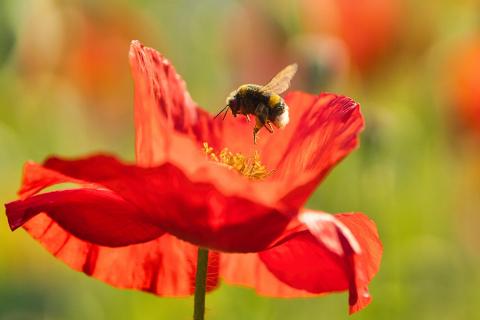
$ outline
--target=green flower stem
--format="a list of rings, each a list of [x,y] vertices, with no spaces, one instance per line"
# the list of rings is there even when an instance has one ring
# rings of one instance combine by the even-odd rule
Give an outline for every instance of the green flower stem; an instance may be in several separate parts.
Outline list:
[[[208,249],[202,248],[198,248],[197,265],[195,284],[194,305],[194,320],[204,320],[205,306],[206,282],[207,278],[208,260]]]

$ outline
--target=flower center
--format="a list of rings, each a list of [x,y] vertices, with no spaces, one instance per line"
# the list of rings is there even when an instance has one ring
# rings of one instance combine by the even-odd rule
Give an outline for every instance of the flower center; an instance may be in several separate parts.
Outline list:
[[[242,175],[252,180],[262,180],[271,175],[274,172],[268,169],[261,161],[258,153],[256,150],[253,156],[246,156],[240,153],[233,153],[227,148],[225,148],[221,151],[216,153],[213,148],[209,146],[207,142],[204,142],[203,145],[205,154],[209,157],[209,159],[232,170],[236,171]]]

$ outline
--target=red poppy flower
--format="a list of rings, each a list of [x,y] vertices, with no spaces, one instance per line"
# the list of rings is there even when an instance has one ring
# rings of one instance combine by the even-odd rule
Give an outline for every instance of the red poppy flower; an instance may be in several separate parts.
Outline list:
[[[291,111],[291,121],[287,128],[272,135],[262,132],[257,150],[264,164],[253,161],[252,168],[259,171],[271,168],[275,171],[263,180],[248,179],[237,171],[253,177],[252,170],[235,170],[235,164],[219,163],[206,156],[202,148],[204,141],[216,149],[225,147],[243,154],[252,154],[251,125],[237,119],[215,120],[192,101],[182,81],[168,61],[157,52],[134,41],[131,46],[130,59],[135,85],[136,165],[125,164],[110,155],[98,155],[76,160],[49,158],[42,165],[30,162],[26,164],[19,200],[5,205],[11,229],[22,226],[53,254],[73,268],[117,287],[138,289],[169,296],[189,295],[193,292],[197,246],[210,247],[208,290],[215,288],[220,276],[228,283],[252,286],[261,294],[284,297],[306,296],[346,290],[350,292],[350,312],[358,310],[370,302],[367,285],[379,268],[382,249],[374,223],[361,213],[332,215],[300,208],[308,197],[333,166],[356,147],[363,121],[358,104],[348,98],[331,94],[313,96],[298,92],[289,94],[286,99]],[[40,192],[46,188],[64,183],[75,183],[78,188]],[[247,159],[241,155],[229,153],[231,161]]]

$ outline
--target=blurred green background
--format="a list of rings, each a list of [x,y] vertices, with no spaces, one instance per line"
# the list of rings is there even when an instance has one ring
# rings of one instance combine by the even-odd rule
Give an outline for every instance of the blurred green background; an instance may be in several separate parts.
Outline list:
[[[192,96],[198,103],[213,112],[222,105],[227,94],[243,82],[263,83],[288,63],[296,61],[301,66],[292,87],[310,92],[331,91],[351,96],[361,104],[367,121],[360,148],[339,165],[316,191],[309,206],[331,212],[363,211],[376,221],[385,249],[380,271],[371,284],[372,304],[351,319],[480,319],[480,6],[479,1],[331,0],[305,0],[235,1],[231,0],[109,1],[1,0],[0,8],[0,203],[13,200],[20,181],[22,163],[29,159],[40,161],[50,154],[76,156],[101,150],[118,153],[125,159],[133,160],[133,88],[127,57],[130,40],[137,39],[165,54],[185,79]],[[70,269],[49,254],[22,230],[11,233],[3,213],[0,217],[0,319],[191,319],[192,298],[166,299],[140,292],[118,290]],[[346,293],[311,299],[273,299],[256,296],[253,290],[224,285],[207,297],[207,319],[348,319]]]

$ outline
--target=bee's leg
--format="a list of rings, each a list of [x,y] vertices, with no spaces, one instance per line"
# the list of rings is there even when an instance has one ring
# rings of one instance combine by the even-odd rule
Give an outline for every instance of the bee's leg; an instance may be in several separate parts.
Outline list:
[[[256,144],[257,140],[257,135],[259,131],[264,125],[259,117],[256,117],[256,124],[254,128],[253,127],[253,132],[254,144]]]
[[[258,104],[255,110],[256,122],[256,124],[254,128],[254,143],[256,143],[256,136],[259,130],[263,127],[264,127],[267,121],[268,117],[268,107],[266,106],[262,103],[261,103],[259,104]]]
[[[256,144],[257,140],[257,136],[258,132],[260,129],[256,127],[254,127],[253,132],[253,136],[254,144]]]
[[[271,133],[275,132],[273,130],[273,128],[270,122],[268,120],[265,124],[265,126],[270,133]]]

